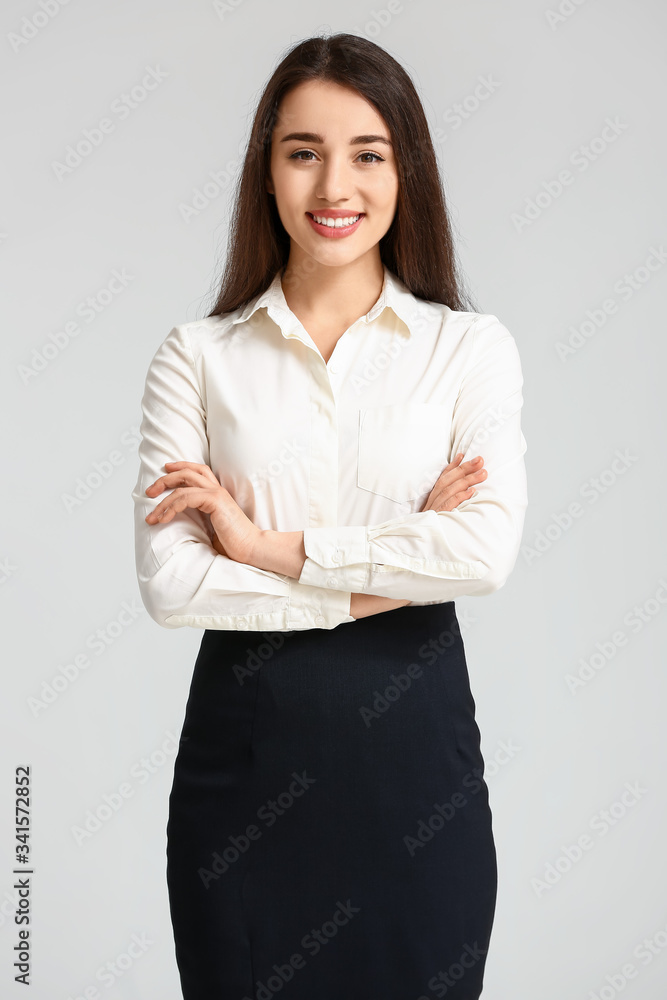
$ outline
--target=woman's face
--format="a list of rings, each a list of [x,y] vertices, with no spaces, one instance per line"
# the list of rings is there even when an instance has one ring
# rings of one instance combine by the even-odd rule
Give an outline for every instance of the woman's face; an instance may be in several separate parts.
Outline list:
[[[397,165],[388,128],[374,107],[355,91],[331,82],[309,81],[296,87],[282,99],[272,138],[270,169],[267,190],[274,195],[280,219],[291,239],[291,259],[297,246],[303,254],[325,265],[340,265],[352,262],[375,248],[390,226],[396,212],[398,188]],[[319,214],[340,216],[345,220],[362,213],[359,223],[342,227],[316,224],[312,216]]]

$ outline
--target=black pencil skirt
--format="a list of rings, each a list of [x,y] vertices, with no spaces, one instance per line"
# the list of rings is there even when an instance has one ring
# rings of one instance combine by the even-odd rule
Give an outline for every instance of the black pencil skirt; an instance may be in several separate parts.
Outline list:
[[[453,602],[433,605],[407,606],[323,630],[272,632],[205,630],[195,664],[169,798],[166,872],[176,957],[184,1000],[429,1000],[440,997],[470,1000],[480,997],[496,902],[497,872],[491,812],[464,649]]]

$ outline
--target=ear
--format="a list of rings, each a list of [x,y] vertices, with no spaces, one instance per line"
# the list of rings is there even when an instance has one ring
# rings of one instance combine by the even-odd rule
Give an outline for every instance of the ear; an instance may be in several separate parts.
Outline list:
[[[275,196],[275,192],[271,178],[269,173],[266,179],[265,185],[267,192]]]

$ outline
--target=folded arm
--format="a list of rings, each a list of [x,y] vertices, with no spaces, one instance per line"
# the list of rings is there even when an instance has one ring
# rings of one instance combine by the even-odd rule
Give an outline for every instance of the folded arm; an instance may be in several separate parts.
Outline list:
[[[450,511],[428,510],[386,520],[373,526],[317,527],[304,529],[305,559],[299,583],[421,602],[453,600],[464,595],[486,595],[504,586],[518,555],[527,504],[527,489],[524,456],[527,446],[520,425],[523,379],[518,349],[508,330],[493,316],[485,315],[476,322],[471,360],[463,379],[454,410],[451,431],[451,453],[464,452],[463,462],[481,453],[488,478],[477,486],[477,494]]]
[[[349,614],[350,592],[331,594],[321,612],[312,598],[313,588],[282,574],[230,559],[213,548],[213,532],[208,517],[196,509],[187,509],[163,524],[148,524],[144,518],[168,494],[167,490],[156,498],[146,496],[145,489],[165,473],[165,461],[190,461],[210,465],[205,410],[185,329],[175,326],[155,354],[148,369],[142,401],[141,441],[138,449],[139,473],[133,489],[136,569],[141,598],[152,619],[167,629],[188,625],[207,628],[253,627],[253,615],[264,626],[268,621],[274,628],[332,627],[351,618]]]

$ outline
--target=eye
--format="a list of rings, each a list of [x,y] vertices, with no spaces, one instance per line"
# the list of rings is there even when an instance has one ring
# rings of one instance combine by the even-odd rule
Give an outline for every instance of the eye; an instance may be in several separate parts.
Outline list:
[[[301,159],[303,153],[307,154],[314,155],[311,150],[299,150],[291,154],[289,158],[295,159],[296,158]]]
[[[310,157],[315,155],[312,150],[297,150],[288,157],[292,159],[299,159],[303,162],[311,162]],[[374,160],[365,160],[364,163],[380,162],[384,162],[384,159],[378,154],[372,151],[367,151],[360,153],[358,158],[364,156],[376,157]],[[303,155],[308,155],[309,159],[303,159]]]

